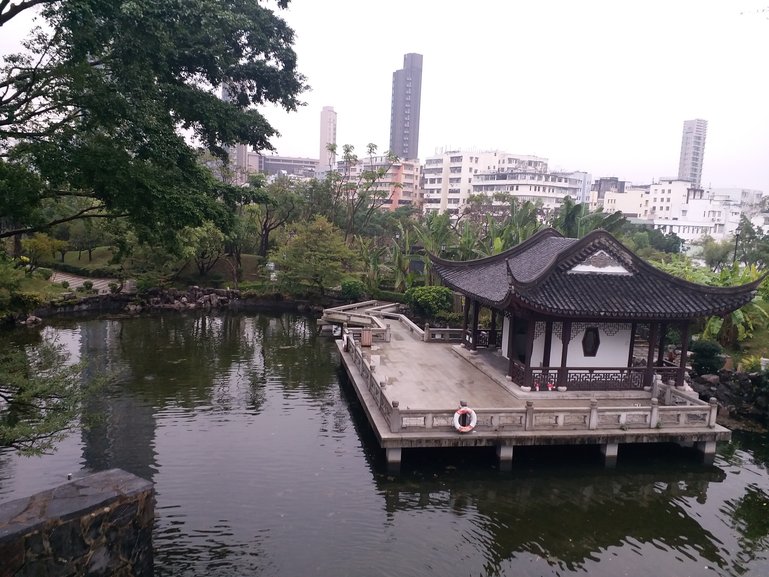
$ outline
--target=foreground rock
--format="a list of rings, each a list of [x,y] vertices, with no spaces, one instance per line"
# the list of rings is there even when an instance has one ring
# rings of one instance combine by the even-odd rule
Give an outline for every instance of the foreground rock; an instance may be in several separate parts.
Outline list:
[[[728,370],[722,370],[716,375],[703,375],[694,379],[691,386],[703,399],[715,397],[722,408],[721,415],[739,423],[744,422],[746,426],[735,428],[757,429],[765,429],[769,427],[769,379],[763,373],[747,373]]]

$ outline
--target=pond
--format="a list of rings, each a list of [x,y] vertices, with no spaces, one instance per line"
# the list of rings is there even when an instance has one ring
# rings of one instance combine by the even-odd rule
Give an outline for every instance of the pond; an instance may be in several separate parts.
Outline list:
[[[715,466],[700,465],[694,452],[672,446],[621,446],[617,469],[604,470],[596,447],[517,449],[512,472],[499,472],[493,450],[406,450],[401,474],[392,477],[342,370],[332,340],[318,336],[314,319],[293,315],[176,315],[154,317],[60,321],[46,329],[87,365],[87,375],[110,374],[113,381],[88,408],[97,417],[87,431],[75,431],[52,455],[26,459],[8,451],[0,452],[0,501],[15,498],[64,482],[68,476],[117,466],[155,482],[157,496],[154,540],[156,575],[374,576],[585,575],[595,577],[682,575],[769,576],[769,439],[764,435],[735,434],[734,442],[720,446]]]

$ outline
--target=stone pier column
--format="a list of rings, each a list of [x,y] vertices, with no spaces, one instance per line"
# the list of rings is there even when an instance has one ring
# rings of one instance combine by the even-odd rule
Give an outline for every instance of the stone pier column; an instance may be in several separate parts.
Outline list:
[[[402,448],[399,447],[395,448],[386,448],[386,454],[387,468],[388,472],[395,473],[399,472],[401,463],[402,453]]]
[[[500,471],[512,471],[513,450],[513,446],[498,445],[496,448],[496,452],[499,459],[499,463]]]
[[[616,466],[618,451],[618,443],[608,443],[601,445],[601,452],[604,457],[604,464],[606,468],[613,468]]]
[[[716,441],[704,441],[702,442],[695,442],[695,448],[702,453],[702,457],[703,463],[707,465],[711,465],[714,463],[716,451]]]

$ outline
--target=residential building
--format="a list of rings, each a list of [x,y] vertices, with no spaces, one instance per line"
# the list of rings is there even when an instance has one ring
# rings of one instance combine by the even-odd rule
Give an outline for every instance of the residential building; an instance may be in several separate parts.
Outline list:
[[[724,240],[733,236],[743,214],[750,218],[759,213],[762,195],[761,191],[742,189],[705,189],[696,186],[689,181],[669,178],[650,185],[649,197],[646,203],[644,217],[651,221],[654,227],[665,233],[674,233],[688,243],[695,241],[706,235],[718,240]]]
[[[555,211],[559,208],[567,196],[577,201],[581,193],[583,182],[581,178],[573,178],[570,173],[562,173],[539,172],[532,170],[512,169],[505,167],[501,167],[497,171],[480,173],[474,176],[472,188],[473,194],[482,194],[493,197],[502,194],[506,194],[523,202],[529,201],[540,205],[541,216],[546,216]],[[495,200],[495,204],[508,204],[507,200]]]
[[[620,211],[627,217],[631,219],[639,219],[644,215],[644,211],[648,212],[646,205],[650,189],[650,185],[632,185],[631,183],[625,182],[623,186],[623,191],[613,190],[606,190],[602,205],[604,212],[609,213]]]
[[[450,150],[438,152],[426,160],[422,173],[424,193],[424,212],[447,212],[453,216],[457,216],[472,194],[477,194],[474,188],[476,174],[495,172],[499,170],[513,170],[537,173],[547,172],[547,159],[528,155],[515,155],[496,150],[481,151],[475,150]]]
[[[490,170],[497,167],[499,151],[468,151],[450,150],[440,152],[426,160],[423,168],[424,212],[431,212],[448,213],[455,216],[459,214],[460,205],[464,205],[472,192],[472,176],[480,170]]]
[[[592,183],[589,201],[590,210],[596,210],[604,206],[604,200],[607,193],[624,193],[626,182],[620,180],[616,177],[602,177]]]
[[[684,120],[679,164],[678,177],[679,180],[687,180],[699,187],[700,184],[703,164],[707,130],[707,120],[701,119]]]
[[[314,177],[318,169],[318,159],[299,157],[292,157],[273,155],[269,156],[265,155],[254,154],[249,163],[252,171],[257,171],[267,175],[276,175],[281,174],[289,176],[306,177]]]
[[[402,69],[397,70],[393,73],[390,136],[390,152],[405,160],[418,158],[422,73],[423,55],[414,53],[404,55],[404,64]]]
[[[320,140],[318,169],[323,172],[336,165],[336,155],[328,150],[329,145],[336,145],[337,119],[337,114],[332,106],[324,106],[321,111],[320,124]]]
[[[382,209],[391,211],[402,206],[413,206],[417,208],[421,207],[422,200],[421,177],[421,167],[418,160],[399,160],[394,162],[386,155],[361,158],[355,165],[347,165],[343,160],[337,163],[339,172],[352,182],[356,182],[363,171],[375,171],[384,169],[386,173],[379,179],[369,191],[381,193],[381,197],[386,200],[380,204]]]

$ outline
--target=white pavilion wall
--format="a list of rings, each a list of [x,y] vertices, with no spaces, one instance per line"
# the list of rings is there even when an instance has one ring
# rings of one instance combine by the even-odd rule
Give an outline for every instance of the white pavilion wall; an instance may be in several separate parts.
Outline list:
[[[567,367],[623,367],[627,365],[631,334],[631,323],[572,323],[572,337],[569,344],[567,363]],[[562,346],[562,323],[553,323],[553,331],[551,344],[550,367],[561,367]],[[582,342],[586,328],[598,326],[600,342],[596,356],[592,357],[584,357]],[[544,322],[539,322],[537,327],[532,356],[532,367],[542,366],[545,344],[545,337]]]

